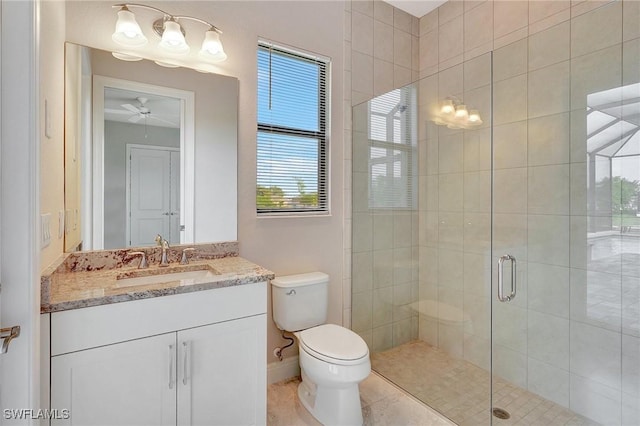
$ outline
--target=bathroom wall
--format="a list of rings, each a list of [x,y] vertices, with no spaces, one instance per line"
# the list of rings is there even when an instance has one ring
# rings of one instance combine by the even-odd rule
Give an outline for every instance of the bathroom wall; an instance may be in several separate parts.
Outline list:
[[[352,329],[362,336],[373,351],[383,350],[417,338],[418,315],[409,307],[418,297],[417,267],[418,253],[418,210],[404,209],[368,209],[368,145],[367,134],[360,128],[352,144],[345,143],[345,175],[354,178],[345,184],[345,219],[345,236],[350,237],[349,232],[353,223],[353,238],[345,241],[345,272],[352,274],[345,277],[345,299],[350,296],[352,302],[344,304],[351,307],[351,324]],[[382,1],[348,1],[345,13],[345,55],[348,59],[345,79],[351,87],[345,91],[345,106],[357,105],[374,97],[410,83],[418,78],[419,54],[419,27],[417,18]],[[351,141],[350,132],[357,125],[345,119],[345,141]]]
[[[633,1],[599,2],[574,2],[564,1],[464,2],[450,1],[420,20],[420,58],[421,96],[431,97],[423,103],[426,112],[448,95],[462,95],[466,102],[474,90],[485,90],[490,84],[493,95],[493,155],[489,133],[453,132],[428,124],[421,129],[420,182],[420,299],[432,299],[463,312],[462,321],[453,324],[436,312],[420,316],[419,338],[486,369],[490,365],[491,271],[498,255],[512,253],[518,260],[518,295],[511,304],[493,303],[493,371],[500,377],[602,423],[637,424],[640,420],[638,366],[640,362],[638,275],[630,260],[638,255],[638,237],[611,226],[617,218],[588,208],[587,179],[587,95],[640,81],[640,3]],[[588,223],[609,223],[608,247],[588,232]],[[632,156],[621,168],[632,175],[640,168]],[[487,53],[493,50],[493,76]],[[493,232],[493,259],[489,241]],[[491,177],[493,181],[493,206],[491,202]],[[489,214],[493,208],[493,231]]]
[[[51,213],[51,244],[42,250],[40,260],[41,269],[45,268],[54,261],[63,251],[63,239],[58,237],[58,212],[64,210],[64,50],[65,33],[61,31],[65,26],[65,4],[61,2],[40,2],[40,34],[39,59],[41,68],[40,73],[40,100],[39,104],[40,112],[40,165],[41,169],[40,180],[40,213]],[[45,99],[47,104],[50,126],[48,137],[45,133]]]
[[[329,312],[329,322],[343,324],[343,242],[346,238],[343,224],[345,151],[343,145],[344,121],[351,113],[344,103],[344,62],[343,54],[345,5],[341,2],[288,1],[250,2],[221,1],[203,2],[198,1],[166,2],[146,2],[174,13],[200,17],[212,21],[224,31],[223,40],[229,59],[215,68],[222,74],[239,78],[238,155],[238,234],[241,256],[268,268],[281,275],[320,270],[331,276]],[[257,218],[255,210],[255,198],[257,46],[258,37],[330,57],[332,61],[330,160],[331,215],[319,217]],[[41,61],[41,75],[53,75],[60,70],[57,78],[51,78],[51,89],[62,103],[63,41],[109,50],[112,46],[111,35],[116,17],[111,2],[67,2],[66,29],[63,19],[50,24],[55,37],[43,41],[43,45],[52,48],[43,50],[56,53],[54,57]],[[62,209],[62,151],[42,167],[42,181],[56,180],[48,167],[53,167],[60,176],[56,187],[42,192],[42,198],[55,195],[61,206],[48,207],[45,202],[42,209]],[[276,361],[272,354],[273,348],[284,344],[274,323],[269,322],[267,353],[268,362]],[[62,244],[42,253],[43,269],[62,253]],[[56,108],[55,126],[63,126],[62,108]],[[57,2],[42,2],[48,7],[58,8],[64,12],[64,4]],[[284,355],[292,356],[297,351],[293,348]],[[62,149],[62,133],[58,149]]]

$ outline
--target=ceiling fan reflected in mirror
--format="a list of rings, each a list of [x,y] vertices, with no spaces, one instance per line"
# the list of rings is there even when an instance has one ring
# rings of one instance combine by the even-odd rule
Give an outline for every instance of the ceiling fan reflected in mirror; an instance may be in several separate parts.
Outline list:
[[[145,97],[135,97],[138,102],[139,106],[135,106],[129,103],[120,105],[125,110],[113,110],[109,112],[124,114],[133,114],[128,119],[129,122],[134,123],[138,123],[140,120],[145,119],[145,124],[147,124],[146,120],[148,119],[155,120],[159,122],[168,124],[174,127],[178,125],[170,121],[162,118],[157,115],[153,114],[148,106],[146,105],[149,99]]]

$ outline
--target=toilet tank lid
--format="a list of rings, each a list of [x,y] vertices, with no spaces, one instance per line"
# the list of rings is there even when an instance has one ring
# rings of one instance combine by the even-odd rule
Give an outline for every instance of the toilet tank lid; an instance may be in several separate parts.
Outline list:
[[[282,276],[274,278],[271,282],[273,286],[283,288],[304,286],[317,284],[328,281],[329,277],[327,274],[320,272],[312,272],[310,273]]]

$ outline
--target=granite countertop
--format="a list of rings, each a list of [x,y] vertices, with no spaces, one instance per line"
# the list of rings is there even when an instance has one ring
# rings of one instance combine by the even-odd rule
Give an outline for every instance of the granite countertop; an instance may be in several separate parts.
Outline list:
[[[180,265],[177,257],[181,251],[173,250],[169,267],[158,267],[158,250],[154,248],[145,249],[150,264],[148,268],[138,269],[139,258],[129,255],[134,249],[92,252],[65,255],[58,263],[43,273],[41,281],[41,313],[47,313],[128,301],[267,281],[274,278],[274,273],[242,258],[237,256],[237,244],[223,243],[228,246],[214,245],[192,245],[183,247],[196,247],[189,265]],[[209,271],[206,277],[171,279],[171,274],[196,271]],[[161,278],[155,283],[139,283],[139,278],[156,276],[165,275],[167,279]]]

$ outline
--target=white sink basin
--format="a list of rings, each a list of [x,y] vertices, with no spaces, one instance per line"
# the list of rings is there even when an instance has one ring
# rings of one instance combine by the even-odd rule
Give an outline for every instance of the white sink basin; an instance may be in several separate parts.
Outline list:
[[[214,271],[208,270],[201,270],[151,275],[129,278],[125,278],[117,280],[116,287],[120,288],[125,287],[148,285],[180,281],[180,286],[189,285],[201,282],[208,282],[217,275]]]

